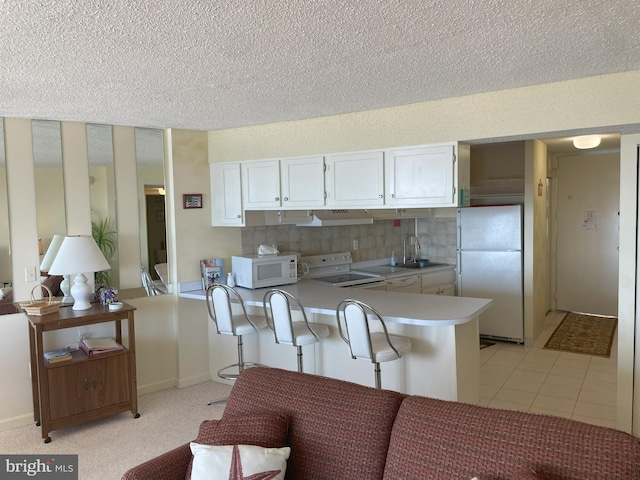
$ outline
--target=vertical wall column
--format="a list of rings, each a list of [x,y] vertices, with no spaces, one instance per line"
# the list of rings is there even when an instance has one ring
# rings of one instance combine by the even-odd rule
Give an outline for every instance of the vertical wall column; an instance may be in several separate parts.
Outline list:
[[[89,184],[88,153],[86,127],[85,123],[64,121],[60,123],[65,196],[65,206],[67,226],[67,235],[91,235],[91,208]]]
[[[116,210],[118,241],[118,248],[120,272],[120,289],[141,287],[141,278],[140,274],[141,260],[140,237],[140,207],[138,201],[137,170],[135,142],[135,131],[134,127],[113,126],[113,134],[114,164],[116,192]]]
[[[33,149],[31,119],[20,119],[4,118],[5,149],[7,174],[8,203],[10,207],[10,236],[13,279],[14,299],[21,300],[28,299],[32,288],[40,282],[38,248],[37,241],[38,237]],[[26,271],[31,272],[31,278],[27,282]]]

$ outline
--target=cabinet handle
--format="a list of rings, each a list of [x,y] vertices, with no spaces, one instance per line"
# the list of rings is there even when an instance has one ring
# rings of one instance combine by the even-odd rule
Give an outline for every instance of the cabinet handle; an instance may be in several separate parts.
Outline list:
[[[379,193],[378,198],[382,199],[384,197],[382,196],[384,195],[380,194]]]
[[[84,390],[87,391],[89,390],[89,382],[88,378],[85,377],[84,380]]]
[[[237,218],[241,218],[241,214],[239,214],[238,213]]]
[[[288,197],[284,197],[283,201],[284,200],[285,201],[289,201],[289,198]]]
[[[279,197],[274,197],[276,198],[273,200],[278,201],[281,199]]]
[[[393,199],[394,198],[394,194],[393,193],[388,196]]]

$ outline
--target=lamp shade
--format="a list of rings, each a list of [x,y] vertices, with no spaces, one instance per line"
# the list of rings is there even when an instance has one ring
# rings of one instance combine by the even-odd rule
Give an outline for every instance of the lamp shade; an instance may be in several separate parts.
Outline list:
[[[111,268],[92,236],[69,236],[64,238],[59,250],[48,272],[53,275],[67,275],[88,272],[97,272],[107,270]]]
[[[44,272],[48,272],[60,248],[65,237],[62,235],[54,235],[51,241],[43,259],[40,266],[40,270]]]

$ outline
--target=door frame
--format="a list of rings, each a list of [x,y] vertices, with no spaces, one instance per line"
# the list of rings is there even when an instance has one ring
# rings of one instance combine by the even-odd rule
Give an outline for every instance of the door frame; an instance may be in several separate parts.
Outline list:
[[[640,438],[640,355],[635,353],[640,351],[640,323],[638,315],[640,311],[640,295],[638,295],[640,260],[637,255],[640,250],[640,240],[637,233],[638,223],[638,203],[640,199],[640,191],[638,184],[640,161],[639,156],[640,134],[621,135],[620,144],[620,250],[618,302],[619,306],[618,337],[617,400],[617,427]],[[623,261],[623,259],[635,259],[635,262]]]

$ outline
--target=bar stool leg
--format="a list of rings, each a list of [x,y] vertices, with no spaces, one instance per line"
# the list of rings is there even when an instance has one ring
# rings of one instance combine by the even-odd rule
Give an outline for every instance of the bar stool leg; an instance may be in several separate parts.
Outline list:
[[[376,361],[374,369],[375,375],[375,385],[377,389],[381,389],[381,372],[380,363]]]
[[[239,372],[242,372],[244,369],[243,348],[243,344],[242,335],[238,335],[238,362]]]
[[[303,360],[302,362],[303,356],[302,348],[301,346],[297,346],[297,356],[298,372],[303,373]]]

